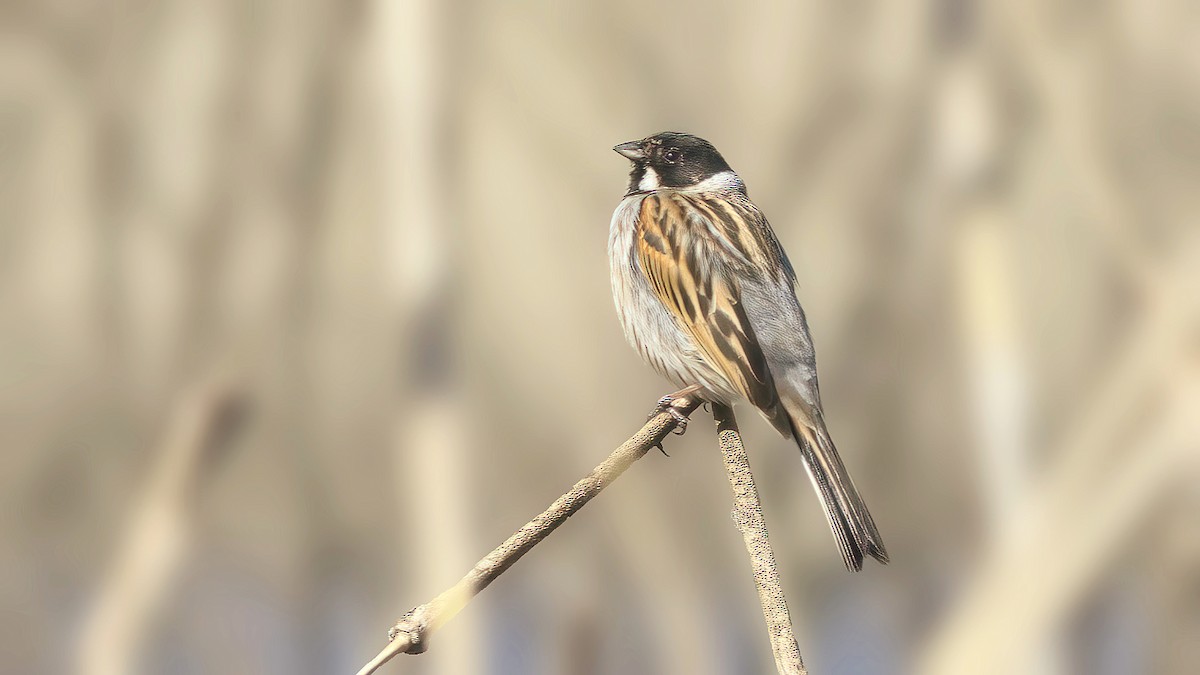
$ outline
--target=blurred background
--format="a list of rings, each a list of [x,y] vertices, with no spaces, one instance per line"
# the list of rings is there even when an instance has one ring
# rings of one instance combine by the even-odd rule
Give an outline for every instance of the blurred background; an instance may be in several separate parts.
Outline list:
[[[0,664],[5,673],[353,673],[380,649],[395,618],[444,589],[633,433],[668,386],[625,344],[611,307],[606,250],[609,216],[624,192],[628,165],[610,146],[667,129],[709,138],[742,176],[789,251],[817,345],[828,423],[886,538],[894,563],[846,574],[795,451],[749,409],[740,414],[806,662],[813,674],[958,673],[1110,674],[1195,672],[1200,650],[1200,9],[1174,0],[707,3],[319,0],[300,2],[9,0],[0,5]],[[459,674],[773,673],[769,647],[708,414],[699,411],[688,433],[645,459],[476,599],[420,656],[399,656],[383,673]]]

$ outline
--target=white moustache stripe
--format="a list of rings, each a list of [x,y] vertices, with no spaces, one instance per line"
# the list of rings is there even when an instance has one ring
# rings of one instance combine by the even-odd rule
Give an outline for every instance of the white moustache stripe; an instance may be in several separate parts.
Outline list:
[[[638,189],[642,191],[650,191],[658,189],[660,186],[659,176],[653,168],[649,166],[645,167],[643,176],[638,185]]]

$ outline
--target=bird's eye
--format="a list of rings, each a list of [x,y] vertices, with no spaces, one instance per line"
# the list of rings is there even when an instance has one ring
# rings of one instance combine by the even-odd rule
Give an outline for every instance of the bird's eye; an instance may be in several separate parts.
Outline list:
[[[663,160],[669,163],[673,163],[679,160],[682,154],[676,149],[670,149],[663,153]]]

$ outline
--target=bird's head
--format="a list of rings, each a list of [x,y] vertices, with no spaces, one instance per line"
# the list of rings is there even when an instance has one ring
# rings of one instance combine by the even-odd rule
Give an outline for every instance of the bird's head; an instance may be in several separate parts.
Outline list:
[[[688,134],[676,132],[663,132],[641,140],[622,143],[612,148],[618,153],[630,160],[633,166],[630,175],[629,193],[647,192],[662,188],[714,190],[736,188],[742,189],[740,180],[714,146],[704,139]]]

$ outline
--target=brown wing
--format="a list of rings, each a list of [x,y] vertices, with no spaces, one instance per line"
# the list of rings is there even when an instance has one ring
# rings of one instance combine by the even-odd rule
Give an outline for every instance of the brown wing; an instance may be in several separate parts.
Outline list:
[[[636,250],[641,269],[660,300],[693,338],[703,357],[714,369],[725,376],[734,389],[762,411],[775,426],[788,436],[786,416],[781,407],[769,367],[740,299],[740,290],[735,270],[751,267],[755,256],[713,209],[713,201],[671,193],[655,193],[644,198],[639,217]]]

